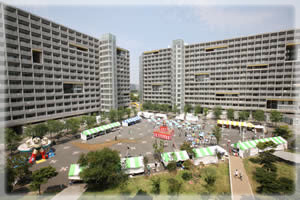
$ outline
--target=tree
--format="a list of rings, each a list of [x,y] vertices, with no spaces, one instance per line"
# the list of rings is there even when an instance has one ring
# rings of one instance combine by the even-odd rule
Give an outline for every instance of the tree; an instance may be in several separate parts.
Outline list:
[[[173,114],[177,114],[179,111],[178,107],[175,103],[173,106],[173,110],[171,110],[175,113]]]
[[[109,113],[108,117],[111,123],[116,121],[117,115],[117,111],[113,109],[111,109]]]
[[[250,113],[247,111],[240,111],[239,114],[239,120],[244,121],[248,120]]]
[[[281,121],[282,121],[283,115],[282,117],[282,113],[276,110],[272,110],[270,113],[270,118],[271,122],[275,123],[275,126],[277,126],[277,123]]]
[[[203,107],[203,113],[205,117],[205,119],[206,119],[209,109],[205,107],[204,109]]]
[[[127,117],[130,118],[131,113],[131,109],[129,108],[127,108],[126,111]]]
[[[232,109],[228,109],[227,112],[227,118],[230,120],[234,120],[235,119],[234,114],[234,110]]]
[[[192,173],[187,171],[185,171],[184,173],[183,171],[182,178],[183,180],[187,181],[191,179],[192,179]]]
[[[33,135],[31,136],[34,136],[41,137],[41,138],[46,135],[49,131],[48,126],[47,127],[46,123],[41,123],[33,126],[33,131],[32,129],[33,133],[32,133]]]
[[[151,182],[152,186],[152,190],[151,192],[156,195],[159,195],[160,194],[160,190],[161,180],[158,176],[158,178],[152,178],[151,180],[152,184]]]
[[[190,112],[191,112],[192,108],[193,107],[189,104],[185,104],[184,109],[184,114],[186,118],[186,114]]]
[[[47,120],[47,125],[50,135],[51,139],[52,138],[52,134],[55,133],[57,134],[58,133],[63,130],[64,126],[64,125],[61,121],[57,120],[49,120],[48,122]]]
[[[168,179],[167,181],[169,185],[168,190],[168,194],[171,195],[178,195],[180,191],[182,184],[183,183],[181,183],[177,180],[173,178]]]
[[[124,117],[125,113],[124,109],[122,108],[120,109],[118,109],[117,113],[118,121],[122,121]]]
[[[65,129],[67,129],[67,132],[72,134],[76,134],[80,127],[80,120],[76,118],[69,118],[71,119],[67,119],[65,123]]]
[[[190,155],[188,156],[195,156],[195,151],[194,153],[192,146],[191,148],[191,143],[186,141],[180,146],[180,150],[184,150],[188,152],[187,153]]]
[[[133,110],[134,116],[137,116],[137,112],[136,107],[133,107]]]
[[[7,160],[5,167],[5,190],[8,194],[9,193],[13,191],[13,186],[16,179],[16,174],[14,170],[13,166],[9,165]]]
[[[222,113],[222,107],[218,106],[216,106],[215,108],[214,106],[213,112],[215,119],[220,119],[220,117]]]
[[[41,185],[47,183],[50,178],[54,177],[58,174],[55,168],[51,166],[47,166],[49,167],[44,167],[39,169],[39,170],[34,171],[32,175],[32,181],[30,185],[30,188],[35,191],[36,190],[40,191],[39,192],[39,194],[41,194],[40,189]]]
[[[292,129],[291,131],[288,126],[289,125],[281,125],[283,126],[276,127],[274,131],[274,135],[276,136],[280,136],[286,139],[288,139],[292,137],[293,135]]]
[[[194,110],[195,114],[196,115],[197,115],[201,113],[202,113],[203,109],[200,105],[197,105],[195,108],[195,112]]]
[[[276,172],[277,170],[276,166],[273,163],[277,161],[277,158],[273,155],[274,151],[274,148],[278,145],[271,141],[267,141],[269,142],[260,142],[255,146],[259,149],[263,151],[259,153],[258,161],[266,171],[271,171]],[[269,150],[265,150],[268,148],[270,148]]]
[[[16,150],[19,144],[22,139],[22,137],[17,134],[14,130],[9,128],[5,128],[5,141],[6,149],[9,150],[12,155],[12,151]]]
[[[155,140],[152,146],[153,146],[154,152],[154,157],[159,160],[160,160],[161,156],[161,155],[164,151],[164,143],[161,139],[159,143],[158,144],[157,140]]]
[[[217,125],[215,125],[212,131],[214,136],[216,137],[217,143],[218,145],[222,136],[221,133],[221,128]]]
[[[85,169],[81,170],[80,176],[83,181],[87,183],[88,187],[92,188],[94,187],[100,189],[104,189],[116,186],[126,181],[129,176],[125,175],[121,167],[119,152],[115,150],[112,150],[108,148],[105,148],[99,151],[92,151],[86,154],[80,161],[85,161],[78,164]]]
[[[95,125],[97,121],[96,122],[96,117],[95,116],[91,116],[87,115],[88,116],[84,116],[83,119],[84,123],[86,124],[88,129],[93,128]]]
[[[216,180],[216,170],[213,168],[204,168],[202,172],[202,177],[203,175],[204,180],[209,187],[213,186]]]
[[[171,172],[176,171],[177,167],[177,165],[175,161],[170,161],[167,166],[168,167],[166,167],[169,172]]]
[[[253,114],[254,121],[255,120],[259,122],[261,122],[265,121],[265,115],[263,110],[256,110]]]
[[[256,168],[256,170],[254,173],[255,179],[259,184],[260,182],[260,186],[258,186],[256,190],[258,193],[271,194],[276,195],[274,194],[279,194],[279,190],[280,188],[279,184],[276,179],[277,175],[275,172],[269,172],[262,168]]]

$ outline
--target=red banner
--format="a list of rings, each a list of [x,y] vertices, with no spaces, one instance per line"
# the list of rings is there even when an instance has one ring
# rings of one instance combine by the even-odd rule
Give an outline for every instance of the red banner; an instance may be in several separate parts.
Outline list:
[[[166,140],[171,140],[172,139],[172,135],[162,133],[156,132],[154,132],[154,137]]]

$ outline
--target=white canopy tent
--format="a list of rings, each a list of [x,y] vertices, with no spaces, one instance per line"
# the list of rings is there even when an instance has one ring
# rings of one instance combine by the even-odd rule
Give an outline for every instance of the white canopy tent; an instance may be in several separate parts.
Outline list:
[[[189,157],[186,151],[180,151],[176,152],[170,152],[162,153],[161,155],[163,164],[165,165],[163,166],[167,166],[170,161],[174,161],[177,162],[181,161],[185,161],[189,159]]]
[[[167,119],[167,115],[165,114],[164,114],[159,113],[155,114],[155,117],[161,118],[165,120]]]
[[[176,115],[175,119],[180,120],[184,120],[184,114],[181,114],[177,116]]]
[[[193,121],[194,122],[199,120],[198,117],[199,116],[196,116],[190,113],[189,112],[186,116],[186,120],[189,121]]]
[[[287,149],[287,144],[288,144],[286,140],[280,136],[278,136],[276,137],[266,138],[248,141],[243,142],[239,142],[231,145],[234,149],[235,148],[239,150],[239,156],[243,158],[250,156],[254,156],[258,154],[261,150],[260,150],[255,146],[260,142],[264,142],[273,141],[278,146],[273,150],[278,151]],[[265,149],[268,150],[268,149],[269,148]]]
[[[143,117],[147,119],[152,118],[154,117],[154,113],[146,112],[138,112],[138,114],[137,115],[141,117]]]
[[[192,150],[195,152],[195,155],[193,159],[195,165],[199,165],[200,163],[207,164],[216,163],[218,162],[217,153],[218,152],[225,154],[223,155],[228,155],[227,151],[221,147],[216,145],[217,146],[211,146],[204,148],[196,148]]]
[[[137,174],[144,173],[144,157],[142,156],[138,156],[140,157],[123,158],[121,160],[122,169],[124,170],[124,173],[132,175],[133,174]]]
[[[71,164],[69,169],[68,178],[70,180],[81,180],[81,179],[79,175],[80,173],[83,169],[83,167],[80,167],[79,164]]]

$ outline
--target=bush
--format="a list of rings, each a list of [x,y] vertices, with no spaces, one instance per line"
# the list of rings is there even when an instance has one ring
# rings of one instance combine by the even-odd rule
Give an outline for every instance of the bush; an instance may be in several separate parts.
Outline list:
[[[167,181],[169,185],[168,190],[168,194],[171,195],[178,195],[180,191],[182,184],[183,183],[181,183],[177,180],[173,178],[168,179]]]
[[[183,180],[187,181],[192,179],[192,173],[188,172],[183,172],[182,177]]]
[[[151,190],[152,193],[157,195],[160,194],[160,186],[161,182],[160,178],[153,178],[152,180],[151,178],[152,184],[152,192]]]
[[[216,180],[216,170],[212,168],[204,168],[203,171],[203,176],[204,180],[208,186],[210,186],[214,185],[214,184]]]
[[[193,167],[193,163],[189,160],[188,160],[183,163],[184,169],[189,170]]]
[[[167,168],[167,169],[169,172],[176,171],[177,166],[175,161],[172,161],[168,163]]]

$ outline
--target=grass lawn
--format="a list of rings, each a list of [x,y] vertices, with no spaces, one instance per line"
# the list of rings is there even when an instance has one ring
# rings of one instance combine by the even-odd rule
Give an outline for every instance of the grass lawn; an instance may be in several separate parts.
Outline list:
[[[289,164],[285,162],[277,161],[275,164],[277,168],[277,171],[278,177],[285,177],[291,179],[295,181],[296,170],[295,166]],[[249,160],[249,158],[247,158],[243,160],[244,166],[247,172],[248,177],[250,181],[253,192],[254,193],[256,194],[256,189],[259,185],[260,184],[256,182],[254,177],[253,172],[255,172],[256,167],[261,167],[261,165],[254,163]]]
[[[163,172],[159,174],[149,176],[139,176],[129,179],[125,186],[107,190],[99,192],[89,191],[85,192],[81,197],[81,199],[86,199],[100,195],[106,196],[105,200],[106,199],[115,199],[110,195],[125,195],[134,196],[140,188],[145,191],[149,194],[151,194],[152,187],[151,183],[151,178],[155,178],[159,177],[161,179],[160,194],[161,195],[168,195],[168,184],[167,180],[170,178],[174,178],[181,182],[182,186],[180,190],[180,195],[197,195],[205,193],[209,190],[205,187],[206,184],[202,177],[200,177],[202,168],[213,168],[217,171],[216,175],[217,179],[213,187],[213,195],[230,195],[230,188],[228,162],[225,163],[221,163],[217,165],[211,165],[201,168],[197,166],[192,170],[193,174],[193,178],[189,181],[184,181],[181,176],[184,171],[180,170],[177,170],[177,173],[173,173]],[[159,196],[154,199],[164,199],[164,196]]]

